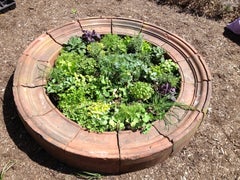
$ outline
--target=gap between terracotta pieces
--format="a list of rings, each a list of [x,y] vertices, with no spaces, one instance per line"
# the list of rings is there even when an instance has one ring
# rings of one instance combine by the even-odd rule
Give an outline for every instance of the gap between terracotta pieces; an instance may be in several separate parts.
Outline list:
[[[121,154],[120,142],[119,137],[119,132],[117,132],[116,136],[117,134],[117,142],[119,157],[119,163],[118,170],[120,174],[121,169],[120,168],[122,165],[121,157],[122,159]]]
[[[128,21],[130,20],[126,18],[122,18],[114,17],[115,18],[111,17],[102,17],[102,19],[109,19],[111,21],[110,24],[110,29],[111,29],[110,33],[113,34],[113,27],[114,25],[113,20],[114,20],[118,21],[117,20],[121,21],[122,20]],[[143,21],[141,21],[133,19],[132,18],[131,22],[137,22],[141,23],[141,28],[139,29],[139,33],[141,33],[144,25],[146,23]],[[81,21],[88,20],[90,20],[88,19],[78,19],[77,22],[78,22],[80,27],[82,31],[84,30],[82,26]],[[96,19],[100,19],[96,17],[91,17],[93,18],[89,18],[93,20]]]
[[[58,42],[57,41],[50,33],[46,32],[46,33],[54,42],[63,47],[63,44],[62,44]]]
[[[42,114],[36,115],[31,116],[30,118],[39,117],[44,116],[51,112],[52,111],[56,109],[54,108],[52,108],[52,109]]]
[[[46,84],[40,85],[32,85],[34,86],[29,85],[25,85],[21,84],[23,85],[18,85],[13,87],[21,86],[21,87],[33,89],[33,88],[44,87],[45,85]]]
[[[195,109],[202,113],[204,114],[203,120],[206,115],[207,114],[210,101],[211,95],[212,95],[211,91],[212,93],[211,80],[204,80],[201,82],[207,82],[207,93],[205,101],[203,105],[203,108],[200,110],[199,108]]]
[[[156,130],[159,134],[160,135],[167,139],[172,145],[171,149],[172,147],[170,155],[173,153],[174,149],[173,146],[174,148],[174,144],[173,140],[169,139],[171,138],[169,137],[166,135],[165,135],[158,130],[159,129],[154,126],[156,125],[152,125]]]

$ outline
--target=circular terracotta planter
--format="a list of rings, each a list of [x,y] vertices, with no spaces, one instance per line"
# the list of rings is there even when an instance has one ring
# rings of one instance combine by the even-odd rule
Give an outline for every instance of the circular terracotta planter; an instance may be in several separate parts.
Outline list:
[[[203,119],[207,110],[209,104],[211,93],[211,75],[204,61],[195,49],[179,37],[157,26],[142,21],[122,18],[88,18],[72,22],[46,32],[33,41],[23,53],[18,62],[14,77],[13,89],[15,102],[21,118],[27,130],[43,148],[58,159],[74,167],[87,171],[111,174],[118,174],[137,170],[148,167],[163,161],[170,156],[179,151],[187,144],[196,131]],[[137,35],[140,31],[146,41],[156,45],[161,46],[167,51],[169,56],[179,64],[182,81],[180,94],[177,101],[185,104],[194,107],[194,110],[186,110],[175,107],[168,112],[165,121],[159,121],[155,122],[149,133],[145,134],[138,132],[125,131],[104,133],[91,133],[83,129],[78,125],[62,115],[49,99],[45,92],[46,79],[45,74],[52,68],[62,46],[62,44],[67,42],[70,37],[75,35],[82,36],[82,30],[94,30],[101,34],[113,33],[124,35]]]

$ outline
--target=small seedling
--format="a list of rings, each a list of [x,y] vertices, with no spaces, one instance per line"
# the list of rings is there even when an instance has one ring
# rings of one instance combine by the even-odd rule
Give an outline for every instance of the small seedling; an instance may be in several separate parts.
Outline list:
[[[77,10],[74,8],[72,8],[71,11],[72,14],[76,15],[77,14]]]

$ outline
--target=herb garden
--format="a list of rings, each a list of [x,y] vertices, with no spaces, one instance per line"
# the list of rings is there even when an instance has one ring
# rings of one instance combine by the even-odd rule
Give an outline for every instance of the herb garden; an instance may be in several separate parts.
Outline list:
[[[175,102],[180,86],[180,75],[178,69],[178,65],[169,58],[163,48],[155,46],[142,39],[141,34],[132,37],[128,36],[119,36],[115,34],[107,34],[102,36],[94,31],[84,31],[82,37],[71,37],[69,41],[63,47],[48,78],[48,82],[46,88],[47,92],[52,100],[64,114],[68,118],[75,121],[83,127],[91,131],[99,132],[110,131],[129,130],[147,132],[151,127],[154,120],[163,120],[165,114]]]

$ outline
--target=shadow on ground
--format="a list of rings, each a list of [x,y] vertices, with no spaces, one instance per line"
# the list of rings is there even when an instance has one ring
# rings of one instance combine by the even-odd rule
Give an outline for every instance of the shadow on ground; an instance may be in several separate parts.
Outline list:
[[[3,111],[5,124],[10,137],[19,149],[28,155],[30,159],[45,167],[61,172],[65,174],[76,174],[80,172],[78,170],[69,167],[55,159],[51,156],[43,149],[39,146],[36,142],[28,133],[24,127],[19,116],[18,115],[16,107],[14,101],[12,88],[13,84],[13,75],[12,75],[9,80],[5,91],[3,103]]]
[[[223,34],[224,36],[225,37],[229,39],[233,42],[239,45],[240,47],[240,35],[237,35],[235,34],[231,31],[225,27],[224,30]]]

